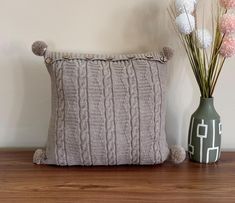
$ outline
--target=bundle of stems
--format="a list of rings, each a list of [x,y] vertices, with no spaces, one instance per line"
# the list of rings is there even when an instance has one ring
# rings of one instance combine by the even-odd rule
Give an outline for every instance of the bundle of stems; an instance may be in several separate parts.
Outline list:
[[[220,32],[219,26],[220,18],[228,11],[217,4],[216,9],[212,9],[212,44],[211,48],[207,49],[200,48],[197,46],[196,31],[198,27],[197,16],[197,7],[194,12],[196,23],[196,30],[189,34],[182,34],[178,29],[175,23],[175,20],[177,16],[174,6],[171,6],[168,10],[169,15],[173,24],[175,30],[186,52],[198,85],[201,93],[201,97],[205,98],[209,98],[213,97],[214,90],[217,83],[226,58],[220,55],[219,52],[225,35]]]

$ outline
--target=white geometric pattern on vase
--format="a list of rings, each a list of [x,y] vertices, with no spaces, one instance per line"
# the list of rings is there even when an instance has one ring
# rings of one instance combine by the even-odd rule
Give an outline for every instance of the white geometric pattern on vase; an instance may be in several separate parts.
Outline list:
[[[208,130],[208,125],[204,124],[204,119],[202,119],[202,123],[197,125],[197,137],[201,138],[200,139],[200,162],[202,162],[203,145],[203,139],[207,138]],[[200,129],[204,129],[204,133],[202,134],[200,134]]]
[[[204,119],[202,119],[201,122],[202,123],[196,124],[196,137],[200,139],[200,161],[202,164],[203,158],[203,141],[207,139],[208,135],[208,125],[206,124]],[[220,147],[219,146],[215,146],[216,127],[215,122],[216,124],[216,120],[212,120],[212,140],[211,147],[209,147],[206,151],[206,163],[208,163],[210,162],[209,157],[210,159],[210,153],[214,151],[216,151],[215,163],[219,158]],[[192,118],[190,130],[189,139],[188,149],[189,155],[190,157],[194,155],[195,153],[195,146],[192,144],[193,140],[193,130],[195,123],[195,119],[193,116]],[[221,137],[222,133],[222,125],[220,122],[218,125],[219,134]]]
[[[213,120],[213,136],[212,147],[207,149],[207,157],[206,162],[209,163],[209,155],[211,151],[216,150],[216,157],[215,161],[219,160],[218,159],[219,149],[218,145],[216,148],[215,145],[215,120]],[[220,126],[219,124],[219,130],[220,128],[221,124]]]
[[[194,122],[194,118],[192,118],[192,122],[190,132],[189,142],[189,146],[188,151],[191,159],[192,154],[193,156],[194,154],[194,146],[192,144],[192,137]]]
[[[222,123],[219,123],[219,133],[221,136],[222,132]]]

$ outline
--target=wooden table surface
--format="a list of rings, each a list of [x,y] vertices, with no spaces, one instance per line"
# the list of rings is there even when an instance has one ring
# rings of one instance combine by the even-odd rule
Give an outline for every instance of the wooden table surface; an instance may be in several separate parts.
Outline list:
[[[158,166],[129,166],[107,167],[61,167],[37,165],[32,164],[32,158],[33,152],[22,152],[0,152],[0,202],[6,203],[19,202],[29,203],[44,202],[106,202],[110,203],[115,202],[162,202],[185,203],[183,202],[198,203],[209,202],[213,203],[222,202],[230,202],[235,203],[235,153],[223,153],[219,163],[211,165],[202,165],[186,161],[180,165],[174,165],[168,162]]]

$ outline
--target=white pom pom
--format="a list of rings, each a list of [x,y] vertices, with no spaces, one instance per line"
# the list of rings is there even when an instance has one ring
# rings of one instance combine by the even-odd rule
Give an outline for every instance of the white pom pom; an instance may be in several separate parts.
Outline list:
[[[191,15],[187,13],[183,13],[181,14],[177,17],[175,22],[179,30],[182,34],[189,34],[194,31],[195,27],[195,20],[194,16]]]
[[[209,31],[205,29],[199,29],[196,31],[197,43],[198,47],[201,48],[205,49],[211,46],[212,41],[212,37]]]
[[[183,147],[174,145],[174,146],[171,147],[170,152],[171,159],[175,164],[179,164],[183,162],[184,161],[186,157],[186,153]]]
[[[192,13],[194,11],[195,7],[196,0],[175,0],[175,6],[177,13],[183,13],[187,12],[188,13]]]

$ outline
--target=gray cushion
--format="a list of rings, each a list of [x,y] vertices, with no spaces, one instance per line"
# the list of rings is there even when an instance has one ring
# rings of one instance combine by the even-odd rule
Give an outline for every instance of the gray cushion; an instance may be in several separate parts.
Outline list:
[[[141,164],[141,165],[162,163],[167,159],[169,152],[165,134],[165,115],[166,63],[166,57],[162,54],[151,53],[145,54],[127,55],[109,56],[77,54],[46,51],[45,56],[46,65],[51,78],[52,103],[52,107],[48,139],[45,156],[39,163],[50,164],[54,164],[63,166],[68,165],[106,165]]]

